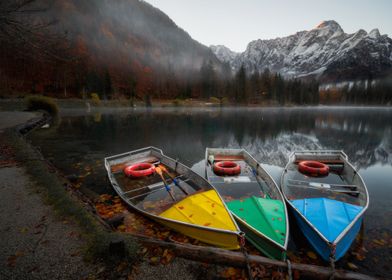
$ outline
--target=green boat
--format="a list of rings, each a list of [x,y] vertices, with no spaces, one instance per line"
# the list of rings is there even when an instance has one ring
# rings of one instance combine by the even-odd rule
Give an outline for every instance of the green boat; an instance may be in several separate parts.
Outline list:
[[[206,148],[205,166],[206,177],[219,193],[236,220],[240,228],[246,235],[246,239],[265,255],[274,259],[283,260],[286,258],[286,254],[289,232],[289,225],[286,205],[282,194],[276,183],[268,173],[249,153],[242,149],[226,149]]]

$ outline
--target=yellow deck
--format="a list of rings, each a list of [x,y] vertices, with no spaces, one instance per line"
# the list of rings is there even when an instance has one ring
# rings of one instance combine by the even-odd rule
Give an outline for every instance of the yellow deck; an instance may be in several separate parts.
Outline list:
[[[173,222],[167,225],[185,234],[193,237],[202,241],[230,249],[237,249],[239,248],[236,234],[238,230],[236,225],[222,201],[214,189],[204,192],[191,195],[179,202],[160,214],[159,216],[169,219],[186,223],[186,224],[178,224],[174,225]],[[187,224],[190,224],[206,227],[205,229],[201,228],[189,227]],[[218,232],[211,229],[225,230],[228,232]]]

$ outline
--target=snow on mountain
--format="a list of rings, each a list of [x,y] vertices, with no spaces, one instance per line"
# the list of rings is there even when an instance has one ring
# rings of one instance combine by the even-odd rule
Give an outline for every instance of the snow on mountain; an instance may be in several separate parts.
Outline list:
[[[230,61],[236,59],[236,57],[240,54],[238,53],[233,51],[226,47],[222,45],[215,45],[217,46],[211,45],[210,48],[220,61]]]
[[[299,77],[314,76],[329,81],[348,79],[382,75],[392,69],[392,40],[386,35],[380,35],[379,29],[374,29],[369,33],[361,29],[353,34],[346,34],[336,21],[330,20],[321,23],[313,29],[306,31],[301,31],[286,37],[267,40],[256,40],[249,43],[245,51],[241,53],[236,53],[224,46],[211,46],[210,48],[222,62],[228,62],[234,71],[238,69],[243,65],[250,71],[262,71],[267,68],[274,72],[278,72],[287,77]]]

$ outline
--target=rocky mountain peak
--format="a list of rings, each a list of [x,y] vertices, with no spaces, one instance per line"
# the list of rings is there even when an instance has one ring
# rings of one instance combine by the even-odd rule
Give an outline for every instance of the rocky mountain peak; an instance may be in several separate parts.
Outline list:
[[[381,36],[379,31],[376,27],[375,29],[371,30],[368,35],[370,37],[376,39],[380,37]]]
[[[267,68],[273,72],[277,72],[286,77],[315,77],[326,82],[356,79],[381,76],[392,73],[392,39],[385,35],[381,36],[378,29],[373,29],[369,34],[361,28],[356,33],[346,34],[336,21],[328,20],[321,23],[315,28],[308,31],[302,31],[290,36],[267,40],[258,39],[250,42],[244,52],[235,54],[226,48],[221,46],[217,49],[211,48],[219,60],[230,64],[231,68],[236,71],[243,65],[249,71],[263,71]]]
[[[220,61],[226,61],[235,59],[239,54],[239,53],[233,51],[223,45],[211,45],[210,48]]]
[[[337,32],[335,31],[343,32],[343,30],[339,24],[336,21],[332,20],[325,20],[327,21],[322,21],[321,23],[317,25],[315,29],[328,29],[332,31]]]

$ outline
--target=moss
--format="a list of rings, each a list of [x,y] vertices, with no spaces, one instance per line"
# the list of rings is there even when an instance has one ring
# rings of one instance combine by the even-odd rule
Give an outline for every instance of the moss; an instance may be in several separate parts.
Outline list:
[[[130,260],[136,260],[137,255],[138,243],[130,237],[106,230],[93,215],[84,208],[79,201],[71,197],[70,193],[64,187],[68,182],[64,179],[60,178],[58,174],[49,170],[49,166],[42,158],[41,154],[36,150],[22,138],[16,135],[13,130],[8,130],[4,133],[5,139],[15,152],[16,159],[23,164],[27,172],[34,183],[34,187],[41,195],[46,203],[52,206],[58,216],[64,219],[69,219],[76,222],[79,226],[88,242],[86,248],[86,257],[92,259],[98,258],[104,260],[112,261],[115,257],[125,257]],[[119,239],[124,245],[125,250],[123,255],[117,256],[110,251],[110,245],[119,242]]]
[[[24,100],[26,100],[26,104],[27,110],[35,111],[38,110],[43,110],[47,112],[53,116],[57,116],[59,111],[59,108],[55,100],[51,98],[42,96],[29,96]]]

